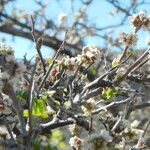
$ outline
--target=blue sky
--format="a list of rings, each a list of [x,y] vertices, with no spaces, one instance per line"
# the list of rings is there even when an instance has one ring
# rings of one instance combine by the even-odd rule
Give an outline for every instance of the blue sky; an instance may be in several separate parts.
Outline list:
[[[109,14],[112,9],[113,9],[112,5],[111,5],[103,0],[94,0],[94,1],[90,7],[88,8],[87,12],[89,16],[89,20],[91,23],[95,23],[97,26],[101,27],[114,24],[120,21],[120,20],[122,16],[120,15],[116,15],[115,17],[111,17]],[[6,40],[6,42],[13,46],[15,50],[15,54],[17,58],[22,58],[25,53],[27,53],[28,58],[30,58],[35,54],[35,50],[32,42],[26,39],[18,37],[14,38],[10,35],[1,33],[0,35],[0,39],[1,41],[4,37]],[[61,12],[67,13],[70,18],[71,18],[70,0],[49,0],[48,4],[48,8],[46,13],[47,17],[51,18],[55,21],[58,16]],[[24,10],[29,14],[32,14],[33,10],[39,9],[37,8],[39,7],[34,4],[33,0],[24,0],[26,1],[21,0],[17,0],[15,8],[16,7],[18,7]],[[89,44],[95,44],[99,46],[103,46],[104,44],[100,39],[92,37],[87,37],[86,39],[86,43]],[[138,34],[138,37],[139,41],[137,46],[140,47],[144,47],[145,45],[143,41],[143,36],[144,38],[144,42],[147,35],[149,34],[142,31]],[[129,25],[129,21],[126,22],[127,26],[117,29],[114,36],[117,37],[120,31],[129,32],[131,31],[131,27]],[[44,56],[52,56],[54,53],[54,51],[47,47],[43,46],[42,48],[42,52]],[[80,0],[75,0],[74,3],[74,9],[76,12],[80,6]],[[124,0],[124,6],[129,4],[130,0]],[[139,11],[144,9],[148,10],[148,6],[144,6],[139,9]],[[7,9],[8,9],[12,8],[9,5]],[[59,3],[56,2],[59,1]]]

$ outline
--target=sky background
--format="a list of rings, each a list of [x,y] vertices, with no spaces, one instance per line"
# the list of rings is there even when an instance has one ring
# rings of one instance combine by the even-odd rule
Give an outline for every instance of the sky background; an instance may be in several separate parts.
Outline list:
[[[114,8],[113,6],[108,3],[104,0],[94,0],[94,1],[90,6],[87,11],[87,13],[89,17],[89,21],[92,23],[96,23],[97,26],[100,27],[111,25],[116,23],[119,22],[122,16],[121,15],[117,15],[113,17],[109,15],[110,13]],[[1,41],[4,37],[6,39],[6,43],[8,43],[12,46],[13,46],[15,50],[15,54],[17,58],[21,58],[27,53],[28,58],[30,58],[35,54],[35,50],[33,44],[30,40],[24,39],[25,38],[15,37],[15,38],[7,34],[1,33],[0,34],[0,39]],[[63,12],[67,14],[71,18],[70,0],[47,0],[48,8],[46,12],[46,15],[53,20],[57,21],[58,15]],[[18,7],[25,11],[30,15],[34,12],[32,11],[38,9],[38,6],[34,4],[33,0],[18,0],[15,4],[16,9]],[[145,32],[141,31],[138,34],[138,38],[139,40],[137,46],[138,47],[145,47],[145,38],[150,35],[147,34],[150,34]],[[91,37],[87,37],[86,40],[86,44],[94,44],[101,47],[105,44],[98,38]],[[128,32],[130,32],[132,29],[129,24],[130,24],[128,20],[127,20],[125,24],[128,25],[117,29],[114,36],[117,37],[121,31]],[[54,51],[47,47],[43,46],[42,47],[42,52],[44,56],[52,56],[54,53]],[[74,5],[74,10],[76,11],[80,7],[81,1],[79,0],[75,0]],[[148,13],[150,12],[148,6],[143,5],[145,6],[139,8],[139,11],[143,10],[147,10],[147,14]],[[123,0],[123,4],[124,6],[128,6],[130,2],[130,0]],[[8,6],[8,11],[11,7],[12,6]],[[144,43],[143,41],[144,38]]]

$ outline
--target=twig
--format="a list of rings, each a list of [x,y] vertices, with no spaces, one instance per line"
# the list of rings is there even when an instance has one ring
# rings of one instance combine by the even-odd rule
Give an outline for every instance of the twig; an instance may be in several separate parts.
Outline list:
[[[115,82],[115,84],[117,84],[121,82],[124,78],[128,76],[128,75],[134,68],[138,66],[141,61],[149,54],[150,48],[149,46],[148,49],[143,53],[144,54],[140,56],[142,57],[140,57],[131,65],[129,67],[122,77],[118,78]]]
[[[98,113],[102,111],[103,110],[105,110],[112,107],[116,105],[120,105],[125,103],[129,101],[134,98],[136,94],[133,94],[132,96],[124,100],[116,102],[112,102],[109,104],[103,107],[99,108],[98,109],[93,111],[92,113],[93,115]]]
[[[120,57],[119,62],[123,61],[122,60],[126,55],[127,51],[129,47],[128,44],[124,49],[122,55]]]
[[[101,94],[101,93],[103,90],[101,87],[99,88],[97,88],[93,90],[88,93],[87,93],[83,96],[80,98],[84,100],[81,102],[81,103],[85,100],[98,95]]]
[[[46,81],[47,78],[54,65],[56,60],[59,55],[59,54],[64,48],[66,38],[67,34],[67,33],[66,31],[64,39],[60,47],[55,54],[55,57],[54,55],[53,61],[45,75],[43,79],[40,84],[39,89],[39,91],[37,95],[38,95],[41,90],[41,89]]]
[[[7,129],[12,140],[16,145],[16,142],[13,135],[11,130],[9,124],[6,124]]]
[[[50,130],[63,126],[69,125],[75,123],[75,120],[71,118],[69,118],[66,120],[59,120],[57,119],[56,121],[55,117],[53,120],[49,122],[44,124],[40,124],[39,126],[42,133],[46,133],[49,129]]]
[[[131,106],[129,110],[130,112],[134,111],[138,109],[141,109],[146,107],[150,107],[150,102],[146,102],[148,103],[144,103],[136,105]]]
[[[145,135],[148,129],[150,124],[150,120],[148,120],[147,124],[141,137],[144,138]]]
[[[35,64],[33,70],[33,72],[31,78],[29,90],[29,130],[31,134],[32,128],[32,112],[33,98],[34,84],[34,76],[36,69],[36,65],[38,64]]]
[[[130,73],[130,74],[135,71],[141,67],[150,60],[150,58],[147,58],[147,59],[140,63],[138,63],[140,64],[136,66]]]
[[[119,67],[120,66],[130,58],[130,56],[128,56],[125,60],[121,62],[118,66],[110,68],[107,72],[102,75],[87,85],[85,86],[81,94],[82,96],[87,90],[88,89],[89,89],[95,86],[95,85],[99,85],[100,86],[101,85],[102,86],[106,85],[104,86],[109,86],[109,87],[113,85],[113,83],[112,82],[103,80],[107,75],[110,75],[118,69]]]
[[[138,58],[127,70],[123,76],[124,77],[126,77],[138,64],[149,54],[150,48],[149,46],[148,49],[142,54],[144,55],[140,55],[142,56]]]
[[[119,117],[119,118],[113,127],[112,126],[111,132],[114,132],[116,130],[120,123],[122,119],[122,116]]]
[[[121,56],[120,57],[119,62],[123,61],[122,60],[126,55],[127,51],[129,47],[129,45],[126,45]],[[136,34],[141,27],[141,26],[137,28],[136,28],[134,32]]]
[[[46,72],[46,67],[42,54],[40,50],[42,45],[43,40],[42,39],[41,37],[37,38],[36,39],[35,32],[35,23],[33,18],[31,14],[31,20],[32,28],[31,32],[35,45],[36,49],[41,61],[43,67],[44,75]]]
[[[55,82],[51,88],[49,89],[54,89],[58,86],[59,86],[60,81],[62,80],[64,75],[66,71],[67,70],[63,70],[63,72],[61,74],[60,78],[57,80]]]

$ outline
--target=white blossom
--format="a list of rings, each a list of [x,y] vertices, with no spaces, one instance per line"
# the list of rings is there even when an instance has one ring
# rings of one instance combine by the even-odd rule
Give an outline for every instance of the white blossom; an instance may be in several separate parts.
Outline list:
[[[144,11],[140,11],[139,13],[135,14],[133,14],[133,15],[129,17],[132,27],[136,29],[137,28],[141,27],[146,28],[150,26],[150,17],[146,15]]]
[[[80,137],[75,136],[73,137],[71,137],[69,143],[72,147],[76,148],[76,150],[78,150],[83,142],[84,141],[79,138]]]
[[[14,55],[14,52],[12,47],[4,43],[0,43],[0,54],[7,55]]]
[[[96,103],[94,99],[93,98],[89,98],[91,99],[88,99],[86,103],[82,106],[82,109],[86,115],[91,115],[91,114],[94,109],[96,105]]]
[[[58,19],[58,20],[60,24],[64,24],[67,20],[67,14],[62,12],[62,13],[59,14]]]
[[[123,32],[121,33],[120,34],[120,39],[119,39],[121,43],[125,44],[126,45],[131,46],[136,44],[137,40],[136,34],[132,32],[128,34],[127,34]]]
[[[87,62],[85,63],[89,62],[90,63],[94,61],[98,58],[99,55],[100,57],[101,53],[100,51],[96,46],[92,45],[86,45],[88,46],[83,47],[82,51],[82,55],[81,55]]]
[[[70,57],[72,58],[66,57],[64,61],[64,64],[67,70],[67,75],[73,75],[77,69],[78,65],[76,58],[77,57]]]
[[[132,129],[133,128],[137,128],[140,123],[140,121],[136,120],[134,120],[131,124]]]

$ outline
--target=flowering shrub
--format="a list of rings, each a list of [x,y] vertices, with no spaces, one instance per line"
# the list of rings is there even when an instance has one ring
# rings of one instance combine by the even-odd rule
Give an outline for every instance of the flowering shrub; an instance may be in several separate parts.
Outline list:
[[[65,126],[65,131],[69,127],[71,134],[67,141],[74,150],[93,148],[94,149],[104,149],[105,146],[109,149],[128,149],[131,147],[136,149],[140,148],[150,148],[148,143],[149,137],[149,126],[150,122],[148,117],[149,113],[142,109],[150,106],[149,100],[150,96],[149,91],[150,73],[146,65],[149,65],[150,51],[149,47],[140,55],[136,51],[135,54],[129,53],[129,48],[137,42],[136,33],[142,28],[148,28],[150,24],[150,19],[143,11],[130,17],[131,25],[134,27],[134,31],[130,33],[121,33],[119,40],[125,48],[119,56],[111,60],[111,65],[104,71],[96,69],[96,74],[93,80],[89,80],[90,70],[96,64],[98,60],[104,60],[104,51],[93,45],[88,45],[82,48],[81,53],[75,56],[63,56],[59,57],[65,46],[65,40],[57,51],[53,59],[49,58],[45,59],[41,56],[39,52],[42,43],[35,39],[36,48],[38,53],[34,61],[30,62],[25,59],[21,60],[15,60],[13,48],[3,43],[0,44],[0,113],[2,117],[0,119],[0,137],[1,141],[0,146],[7,149],[11,148],[20,149],[35,149],[35,141],[37,140],[43,144],[38,146],[42,149],[51,148],[56,149],[55,145],[51,142],[52,138],[45,134],[53,135],[53,129],[59,128]],[[66,23],[67,17],[64,13],[59,16],[60,23]],[[43,137],[47,136],[47,140]]]

